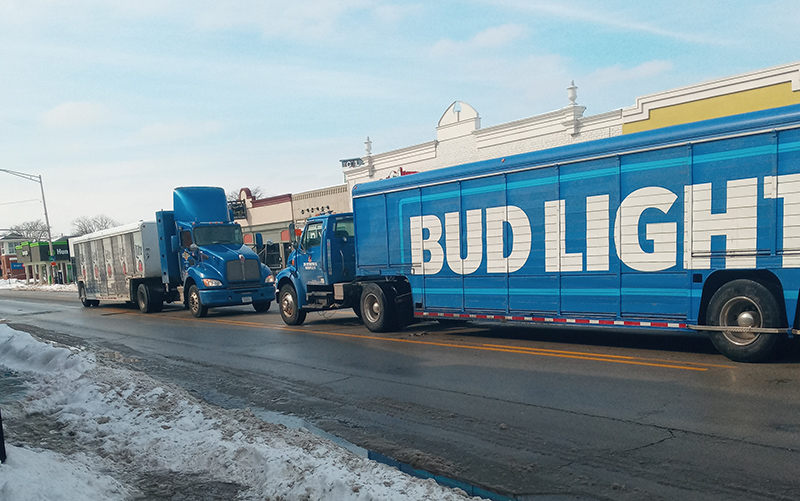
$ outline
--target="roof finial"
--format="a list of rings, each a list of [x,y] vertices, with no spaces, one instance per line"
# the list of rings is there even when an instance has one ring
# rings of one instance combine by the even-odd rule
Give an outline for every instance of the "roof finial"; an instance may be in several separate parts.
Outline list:
[[[571,85],[567,88],[568,92],[568,97],[571,106],[576,106],[577,92],[578,87],[576,86],[575,85],[574,80],[571,80]]]
[[[364,144],[365,144],[365,147],[367,156],[369,156],[371,155],[372,147],[372,143],[368,135],[367,138]]]

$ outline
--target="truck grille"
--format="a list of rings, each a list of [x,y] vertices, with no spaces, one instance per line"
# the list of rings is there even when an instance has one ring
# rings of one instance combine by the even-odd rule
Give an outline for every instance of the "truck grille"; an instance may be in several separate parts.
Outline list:
[[[236,260],[227,262],[227,276],[229,282],[256,281],[260,280],[260,270],[259,261],[249,259],[242,261]]]

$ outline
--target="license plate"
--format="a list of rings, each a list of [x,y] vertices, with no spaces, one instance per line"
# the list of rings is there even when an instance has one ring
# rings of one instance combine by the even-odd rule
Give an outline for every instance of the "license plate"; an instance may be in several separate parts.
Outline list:
[[[252,297],[248,296],[243,296],[242,298],[242,302],[245,303],[252,303]]]

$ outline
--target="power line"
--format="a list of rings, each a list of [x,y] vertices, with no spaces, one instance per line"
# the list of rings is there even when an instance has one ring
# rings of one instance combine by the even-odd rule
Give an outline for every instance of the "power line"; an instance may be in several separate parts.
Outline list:
[[[31,199],[27,200],[10,202],[0,203],[0,206],[18,204],[32,202],[40,202],[40,199]]]

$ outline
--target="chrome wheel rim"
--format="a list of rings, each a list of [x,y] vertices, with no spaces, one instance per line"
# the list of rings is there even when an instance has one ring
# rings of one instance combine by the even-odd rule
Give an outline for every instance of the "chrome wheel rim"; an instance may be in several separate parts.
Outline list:
[[[379,299],[375,293],[370,293],[365,296],[364,300],[363,309],[363,314],[367,319],[370,323],[374,323],[378,321],[380,317],[381,313],[381,307]]]
[[[190,309],[194,312],[195,312],[199,311],[200,307],[200,303],[199,296],[197,293],[192,293],[190,296],[189,301]]]
[[[730,299],[720,308],[719,321],[719,326],[742,327],[753,327],[758,328],[763,326],[763,317],[762,312],[758,304],[751,299],[745,296],[738,296]],[[746,346],[758,339],[759,333],[750,332],[724,331],[724,335],[730,342],[739,346]]]
[[[285,317],[289,318],[293,316],[295,310],[293,297],[289,292],[283,295],[281,302],[281,311]]]

